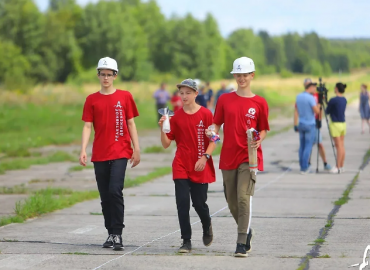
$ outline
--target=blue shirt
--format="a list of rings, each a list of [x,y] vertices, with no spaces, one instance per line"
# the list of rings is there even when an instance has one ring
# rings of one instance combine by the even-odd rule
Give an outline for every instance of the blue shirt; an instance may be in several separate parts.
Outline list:
[[[222,94],[229,93],[229,92],[226,88],[225,90],[221,89],[217,92],[215,99],[215,104],[216,104],[218,99]]]
[[[345,97],[341,97],[338,96],[331,98],[328,103],[326,110],[326,114],[330,115],[332,122],[345,122],[345,112],[347,101]]]
[[[153,99],[154,98],[156,99],[156,103],[162,105],[167,103],[167,101],[171,99],[170,95],[166,90],[162,89],[158,89],[153,95]]]
[[[198,94],[198,97],[197,95],[195,102],[196,100],[196,103],[206,108],[207,108],[207,103],[204,95],[202,94]]]
[[[316,102],[313,96],[313,95],[310,94],[306,92],[302,92],[304,93],[299,94],[296,99],[296,103],[299,116],[299,123],[305,125],[315,125],[315,117],[314,112],[312,107],[316,106]]]

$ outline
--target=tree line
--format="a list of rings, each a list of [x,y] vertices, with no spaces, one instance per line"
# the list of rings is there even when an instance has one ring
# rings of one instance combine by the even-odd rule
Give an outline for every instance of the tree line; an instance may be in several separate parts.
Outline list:
[[[11,89],[25,84],[64,82],[69,80],[88,79],[85,72],[91,71],[96,67],[98,59],[105,56],[110,56],[118,61],[120,71],[119,75],[121,80],[150,80],[154,78],[163,78],[168,74],[179,78],[194,77],[210,80],[228,78],[233,60],[241,56],[248,56],[254,59],[259,74],[279,73],[283,76],[288,76],[292,73],[307,73],[315,75],[329,75],[333,72],[348,72],[352,68],[370,67],[370,40],[330,40],[320,37],[314,32],[305,34],[289,33],[279,36],[272,36],[266,31],[255,32],[251,29],[237,29],[225,38],[221,35],[215,18],[210,13],[202,22],[189,14],[183,17],[174,16],[166,19],[155,1],[143,2],[139,0],[121,0],[101,1],[81,7],[73,0],[50,0],[48,10],[42,13],[32,0],[0,0],[0,83]]]

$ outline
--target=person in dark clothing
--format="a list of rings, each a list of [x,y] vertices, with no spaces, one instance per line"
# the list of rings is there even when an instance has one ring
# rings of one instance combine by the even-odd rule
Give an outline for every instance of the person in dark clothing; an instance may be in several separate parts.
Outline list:
[[[205,87],[203,85],[200,89],[199,93],[195,100],[197,104],[203,107],[207,108],[207,102],[206,97],[204,91],[205,91]]]
[[[367,85],[363,84],[361,87],[360,100],[359,109],[362,121],[362,133],[363,135],[365,131],[364,130],[365,124],[366,122],[369,126],[370,129],[370,110],[369,97],[369,93],[367,90]]]
[[[170,94],[169,93],[166,89],[166,84],[164,83],[162,83],[160,87],[153,95],[153,97],[156,101],[156,107],[157,111],[162,108],[166,108],[167,107],[167,103],[171,98]],[[161,116],[161,115],[157,113],[158,117],[158,122]]]
[[[345,92],[346,84],[338,82],[335,87],[335,91],[336,97],[331,98],[328,103],[326,110],[326,114],[330,115],[331,121],[329,126],[331,134],[333,138],[337,152],[337,167],[332,169],[331,173],[339,173],[344,172],[344,166],[343,168],[345,156],[344,139],[346,132],[345,112],[347,103],[347,101],[343,94]]]

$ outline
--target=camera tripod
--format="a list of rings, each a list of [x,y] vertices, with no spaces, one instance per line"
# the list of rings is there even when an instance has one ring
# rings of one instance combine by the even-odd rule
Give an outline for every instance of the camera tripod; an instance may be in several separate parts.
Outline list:
[[[323,91],[319,92],[319,104],[321,104],[320,109],[319,117],[317,127],[317,160],[316,173],[320,172],[319,171],[318,167],[319,165],[319,147],[320,141],[319,143],[321,125],[321,121],[322,111],[324,111],[324,113],[328,129],[333,152],[336,164],[336,168],[338,169],[338,175],[340,172],[337,161],[337,156],[335,151],[335,147],[333,139],[329,126],[328,116],[326,113],[326,111],[324,99],[324,95]],[[325,94],[325,100],[327,103],[326,98],[327,96]],[[321,77],[320,79],[320,86],[321,84]]]

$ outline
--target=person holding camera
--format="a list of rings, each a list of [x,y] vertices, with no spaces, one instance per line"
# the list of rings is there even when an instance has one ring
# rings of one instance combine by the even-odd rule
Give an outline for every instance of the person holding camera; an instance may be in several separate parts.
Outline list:
[[[334,141],[337,152],[337,166],[331,170],[331,173],[339,173],[344,172],[344,167],[343,169],[344,164],[345,154],[344,141],[344,137],[346,133],[345,111],[346,109],[347,101],[343,94],[347,85],[340,82],[335,85],[335,91],[336,97],[331,98],[328,103],[326,110],[326,114],[330,115],[331,121],[329,128]]]
[[[327,162],[325,150],[324,146],[322,142],[322,136],[321,132],[318,131],[321,127],[322,112],[321,110],[319,115],[315,113],[316,126],[314,143],[312,144],[314,145],[318,144],[318,148],[320,156],[323,162],[324,168],[325,171],[329,171],[333,168]],[[295,103],[295,113],[294,115],[295,131],[298,132],[298,117],[299,119],[297,108],[296,110],[297,106]],[[316,91],[313,95],[317,105],[319,102],[319,95]],[[304,81],[304,87],[310,83],[312,83],[311,79],[307,77]],[[311,165],[311,156],[310,154],[309,163],[309,168]]]
[[[315,114],[320,115],[320,107],[321,105],[317,103],[313,95],[316,91],[316,87],[317,83],[313,83],[311,80],[306,82],[305,87],[305,91],[298,95],[296,99],[296,104],[294,122],[294,127],[296,132],[299,132],[300,140],[299,155],[299,159],[301,174],[306,174],[310,172],[309,161],[312,149],[315,139],[316,129],[316,125]]]

